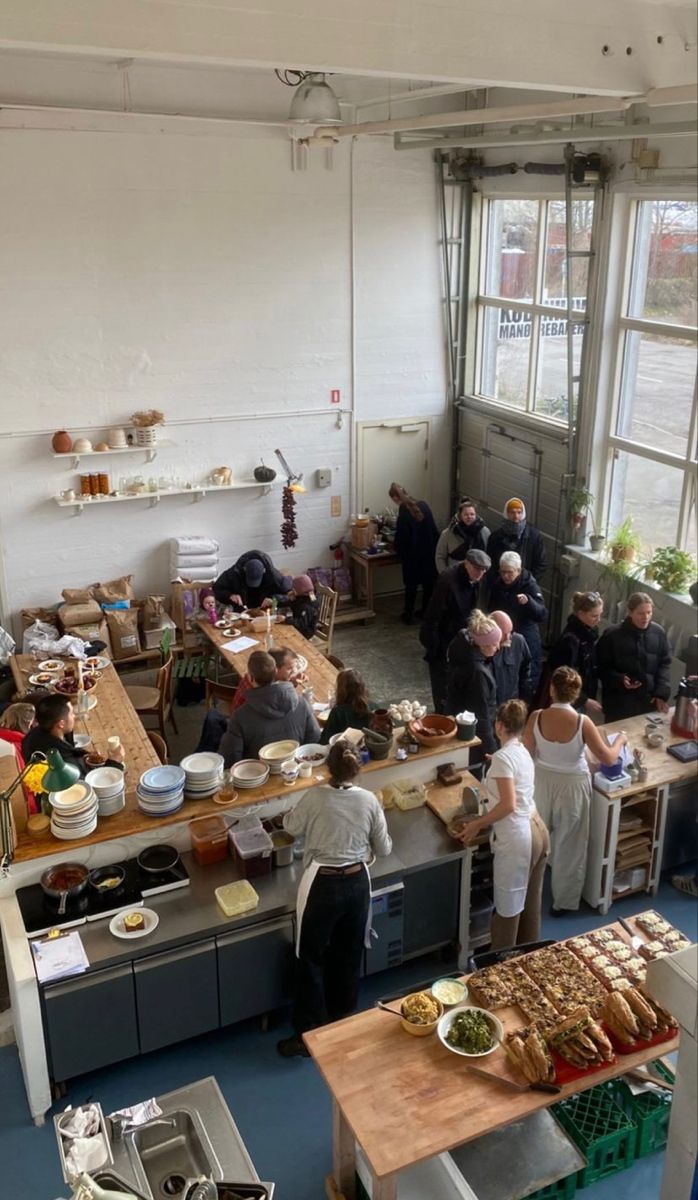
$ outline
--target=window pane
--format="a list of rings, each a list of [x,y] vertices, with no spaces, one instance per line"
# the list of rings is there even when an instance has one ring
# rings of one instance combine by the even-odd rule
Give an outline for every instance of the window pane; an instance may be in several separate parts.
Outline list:
[[[683,477],[682,471],[621,451],[613,467],[613,482],[610,515],[611,537],[614,530],[628,515],[632,516],[634,529],[648,546],[653,548],[676,544]]]
[[[526,404],[531,336],[531,316],[527,313],[488,307],[480,310],[483,327],[480,392],[484,396],[494,399],[520,409],[526,409]]]
[[[564,201],[550,201],[547,206],[543,298],[544,303],[566,303],[566,210]],[[573,227],[571,241],[571,250],[589,251],[594,202],[589,199],[577,199],[572,202]],[[586,307],[589,259],[572,259],[572,289],[575,307],[583,311]]]
[[[617,426],[618,435],[658,449],[685,455],[696,379],[696,345],[689,341],[658,337],[635,331],[627,331],[625,342],[621,396]]]
[[[567,322],[561,313],[560,319],[541,318],[540,327],[541,335],[539,345],[537,379],[535,397],[535,411],[540,415],[557,419],[566,423],[568,419],[567,342],[566,330]],[[582,326],[575,326],[573,364],[574,376],[579,374],[581,347],[582,341]],[[575,401],[578,393],[578,385],[574,384]]]
[[[524,200],[509,199],[490,201],[488,207],[488,227],[485,294],[523,300],[532,300],[535,282],[536,260],[536,250],[539,204],[538,200]]]
[[[638,206],[628,315],[648,319],[693,326],[697,326],[696,291],[698,249],[698,203],[689,201],[677,200],[641,201]]]

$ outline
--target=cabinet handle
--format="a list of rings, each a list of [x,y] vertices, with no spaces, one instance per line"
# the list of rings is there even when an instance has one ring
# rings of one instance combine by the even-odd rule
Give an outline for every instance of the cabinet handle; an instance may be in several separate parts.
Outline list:
[[[292,936],[294,927],[293,916],[288,916],[245,928],[241,930],[217,936],[216,943],[219,948],[277,931],[288,929]]]
[[[99,986],[101,983],[116,979],[130,977],[132,973],[132,963],[117,966],[75,977],[69,980],[59,982],[43,987],[44,995],[47,1000],[69,993],[73,993],[87,988]]]
[[[141,960],[137,960],[134,964],[134,972],[137,974],[156,969],[164,964],[176,962],[215,950],[215,943],[214,938],[206,941],[180,947],[168,952],[163,952]]]

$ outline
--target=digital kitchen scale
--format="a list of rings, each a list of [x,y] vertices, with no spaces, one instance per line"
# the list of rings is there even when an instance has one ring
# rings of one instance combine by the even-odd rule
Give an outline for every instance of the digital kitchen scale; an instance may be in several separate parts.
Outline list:
[[[624,789],[632,785],[632,779],[626,772],[622,772],[611,780],[601,772],[597,771],[593,777],[593,784],[594,788],[607,794],[611,794]]]

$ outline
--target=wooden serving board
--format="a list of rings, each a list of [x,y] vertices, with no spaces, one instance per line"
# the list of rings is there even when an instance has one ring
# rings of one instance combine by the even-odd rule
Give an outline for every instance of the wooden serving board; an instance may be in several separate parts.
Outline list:
[[[469,786],[479,790],[479,782],[468,770],[463,770],[461,783],[445,787],[437,781],[427,789],[426,804],[443,823],[447,825],[451,819],[462,810],[462,795],[464,787]]]

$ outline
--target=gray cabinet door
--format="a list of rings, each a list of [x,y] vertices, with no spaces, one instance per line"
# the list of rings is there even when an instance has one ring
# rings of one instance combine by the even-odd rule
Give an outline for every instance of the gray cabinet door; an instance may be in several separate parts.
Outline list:
[[[123,965],[47,986],[43,992],[44,1017],[51,1072],[55,1081],[62,1081],[138,1054],[139,1048],[132,964]]]
[[[454,859],[404,875],[404,911],[403,956],[414,955],[446,944],[456,939],[458,934],[458,913],[460,886],[460,859]]]
[[[134,971],[139,1034],[142,1053],[153,1050],[214,1029],[219,1028],[218,991],[215,941],[208,940],[138,960],[134,964]]]
[[[221,1024],[225,1025],[272,1010],[290,1001],[292,995],[294,960],[293,918],[288,916],[235,933],[219,936],[217,940]]]

